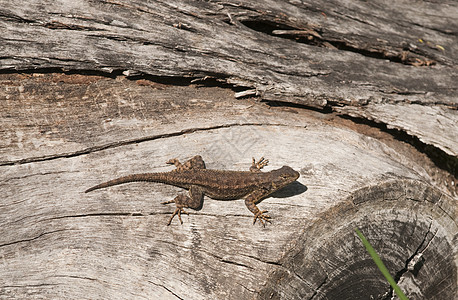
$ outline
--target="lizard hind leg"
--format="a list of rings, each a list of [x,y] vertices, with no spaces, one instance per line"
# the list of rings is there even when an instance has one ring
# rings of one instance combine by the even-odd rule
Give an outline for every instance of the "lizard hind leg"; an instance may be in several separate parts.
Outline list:
[[[183,223],[181,217],[181,213],[188,214],[183,208],[190,208],[195,210],[199,210],[202,208],[203,200],[203,195],[204,197],[203,191],[199,188],[195,186],[191,186],[189,190],[189,196],[184,194],[180,194],[173,199],[174,200],[167,201],[160,203],[165,205],[167,204],[174,203],[176,204],[176,208],[174,212],[170,218],[167,225],[170,225],[174,217],[177,215],[179,220],[182,225]]]
[[[177,158],[171,159],[166,163],[168,164],[172,164],[176,166],[177,170],[181,170],[200,169],[206,169],[205,163],[200,155],[198,155],[193,157],[184,163],[182,164]]]
[[[181,194],[177,196],[172,200],[166,201],[165,202],[161,202],[161,204],[166,205],[172,203],[176,203],[176,208],[169,220],[167,224],[167,226],[170,225],[173,219],[177,214],[178,216],[178,218],[181,224],[183,224],[183,222],[181,218],[181,213],[188,214],[184,209],[184,205],[178,203],[183,202],[179,199],[182,197],[186,197],[186,196]]]

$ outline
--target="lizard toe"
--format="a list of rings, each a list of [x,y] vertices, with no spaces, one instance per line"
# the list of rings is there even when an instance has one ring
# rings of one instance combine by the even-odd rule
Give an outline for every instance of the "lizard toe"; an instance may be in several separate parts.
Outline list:
[[[174,217],[177,215],[179,220],[182,225],[183,223],[183,222],[181,218],[181,214],[183,213],[189,215],[189,213],[184,210],[183,207],[177,207],[174,212],[170,218],[168,223],[167,226],[170,225]]]
[[[171,203],[175,203],[175,200],[174,199],[172,200],[161,202],[161,204],[166,205]]]
[[[260,222],[263,226],[265,226],[265,222],[269,222],[270,224],[271,220],[270,222],[271,217],[268,215],[264,213],[268,212],[266,210],[264,211],[259,211],[254,217],[253,226],[256,222],[258,218]]]

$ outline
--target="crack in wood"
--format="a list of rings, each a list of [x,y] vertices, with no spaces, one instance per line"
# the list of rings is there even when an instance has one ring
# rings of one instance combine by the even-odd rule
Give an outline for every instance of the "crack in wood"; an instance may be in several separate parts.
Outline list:
[[[18,180],[22,180],[26,178],[37,176],[55,175],[59,174],[68,173],[70,173],[66,171],[55,171],[53,172],[47,172],[39,173],[29,174],[22,176],[11,177],[7,178],[4,180],[0,181],[0,183],[5,183],[11,181]],[[69,172],[71,173],[76,173],[76,170],[75,172]]]
[[[417,66],[431,66],[437,63],[434,59],[422,55],[418,53],[406,46],[400,46],[397,48],[388,48],[383,45],[369,44],[368,43],[360,44],[357,39],[349,40],[349,38],[344,39],[332,38],[327,38],[323,37],[323,30],[316,26],[312,26],[301,28],[297,28],[287,24],[265,18],[259,16],[241,20],[240,23],[253,30],[277,37],[293,40],[297,42],[318,47],[337,49],[350,52],[377,59],[388,60],[392,62]]]
[[[254,268],[244,264],[233,261],[227,259],[221,258],[221,262],[226,263],[233,265],[242,267],[253,270]]]
[[[282,263],[275,261],[262,260],[260,257],[250,256],[252,255],[243,255],[249,258],[266,264],[271,265],[282,267],[283,267]]]
[[[71,75],[94,76],[99,76],[114,79],[124,75],[127,79],[135,81],[140,80],[145,80],[161,84],[179,86],[186,86],[195,85],[198,87],[218,87],[231,89],[237,93],[247,91],[253,89],[254,81],[252,85],[241,85],[239,81],[236,83],[232,83],[228,82],[229,78],[227,74],[209,71],[204,74],[199,74],[200,71],[196,70],[192,70],[194,76],[177,76],[155,75],[136,70],[130,70],[110,68],[92,69],[67,69],[60,67],[41,67],[43,68],[29,69],[1,69],[0,74],[15,74],[19,73],[26,74],[56,74]],[[77,60],[58,58],[53,58],[53,60],[60,61],[76,62]],[[9,57],[0,57],[0,59]]]
[[[56,21],[51,21],[53,22],[48,22],[43,24],[42,26],[49,29],[58,30],[69,30],[88,31],[102,31],[104,30],[93,27],[78,25],[72,24],[68,24]]]
[[[30,75],[37,74],[51,74],[53,73],[69,75],[97,76],[108,77],[106,78],[116,79],[116,77],[123,75],[121,70],[114,69],[110,72],[105,71],[101,70],[89,69],[75,69],[69,70],[62,67],[40,67],[42,68],[28,69],[1,69],[0,74],[26,74]],[[55,58],[55,60],[66,61],[76,61],[78,60],[65,59],[61,59]]]
[[[12,14],[11,12],[1,11],[0,12],[0,19],[15,21],[19,23],[33,24],[38,22],[34,20],[24,18],[17,15]]]
[[[437,205],[441,211],[453,221],[453,223],[457,225],[458,227],[458,219],[457,219],[448,211],[444,210],[442,206],[438,205]]]
[[[52,234],[54,233],[66,231],[66,229],[61,229],[52,231],[46,232],[44,232],[35,237],[27,239],[19,240],[7,243],[1,244],[0,243],[0,248],[17,244],[26,242],[30,242],[38,239],[46,235]]]
[[[237,284],[246,290],[251,293],[255,293],[256,291],[257,290],[250,289],[244,285],[239,282],[236,282],[236,284]]]
[[[68,215],[52,217],[44,220],[48,221],[51,220],[56,220],[68,218],[81,218],[94,217],[115,216],[146,216],[159,214],[161,213],[147,213],[149,214],[139,213],[119,212],[107,212],[103,213],[90,213],[84,214]]]
[[[61,284],[55,284],[43,283],[41,284],[34,284],[16,285],[4,285],[0,286],[0,290],[2,290],[10,288],[24,288],[33,287],[31,288],[39,287],[43,287],[50,286],[55,287],[53,286],[58,286]]]
[[[420,270],[423,265],[424,260],[422,257],[423,252],[428,248],[434,238],[435,238],[436,234],[431,232],[432,223],[430,223],[427,231],[425,234],[423,239],[420,244],[412,255],[407,259],[403,268],[397,272],[393,278],[397,285],[406,272],[410,272],[416,277]],[[394,290],[390,284],[389,290],[383,296],[380,300],[386,300],[393,299],[394,295]],[[420,250],[426,242],[427,238],[430,233],[434,234],[429,240],[423,250]]]
[[[223,263],[225,263],[237,266],[243,267],[248,269],[253,270],[254,268],[248,265],[243,264],[232,260],[226,259],[222,257],[204,249],[201,248],[198,250],[214,258],[215,258]],[[245,255],[245,257],[248,257],[252,259],[256,259],[257,258],[250,257]],[[190,249],[190,248],[187,249],[192,250],[197,250],[194,248]]]
[[[180,297],[171,290],[164,286],[164,285],[156,283],[151,280],[148,280],[148,282],[156,286],[160,287],[164,289],[172,295],[176,297],[178,299],[183,300],[185,299]]]
[[[69,275],[55,275],[52,277],[63,278],[68,278],[77,279],[93,281],[99,282],[100,281],[96,278],[92,278],[83,276]]]
[[[116,41],[126,42],[128,41],[141,44],[144,45],[150,45],[161,46],[165,47],[163,44],[151,41],[144,38],[137,38],[129,36],[117,34],[90,34],[89,37],[97,39],[106,39]]]
[[[325,285],[329,279],[327,275],[323,280],[318,286],[315,290],[311,297],[310,296],[309,300],[314,300],[312,299],[316,297],[315,296],[320,292],[321,287]]]
[[[458,158],[448,154],[436,146],[424,143],[416,136],[411,135],[399,128],[388,128],[388,125],[382,122],[378,122],[365,118],[352,116],[344,114],[340,114],[339,116],[344,119],[350,120],[355,123],[360,124],[364,124],[378,129],[391,135],[396,140],[410,144],[420,152],[424,154],[439,168],[448,172],[456,178],[458,178]]]
[[[64,158],[70,158],[110,149],[154,140],[179,136],[196,132],[213,130],[218,129],[242,126],[289,126],[285,124],[248,123],[231,123],[227,124],[218,125],[207,127],[198,127],[185,129],[181,131],[150,136],[128,140],[120,141],[97,146],[90,147],[72,152],[32,157],[22,159],[7,161],[0,161],[0,166],[20,165],[29,163],[40,162]]]

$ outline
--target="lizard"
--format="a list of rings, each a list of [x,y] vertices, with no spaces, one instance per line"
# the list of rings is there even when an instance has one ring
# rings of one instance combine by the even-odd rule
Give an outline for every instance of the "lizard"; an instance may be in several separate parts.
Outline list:
[[[262,172],[261,169],[268,164],[269,160],[262,158],[257,161],[253,158],[249,171],[233,171],[227,170],[207,169],[201,156],[197,155],[182,164],[177,158],[171,159],[166,163],[174,165],[176,169],[167,172],[147,173],[129,175],[108,181],[92,187],[86,190],[85,193],[112,186],[126,183],[142,181],[163,183],[183,188],[189,191],[187,195],[183,194],[179,194],[172,200],[160,203],[165,204],[175,203],[176,208],[169,220],[167,225],[170,225],[176,214],[182,225],[181,213],[188,214],[184,209],[189,208],[196,210],[202,209],[204,195],[217,200],[234,200],[244,198],[246,206],[254,215],[253,225],[259,219],[260,223],[265,227],[266,222],[270,222],[271,217],[267,215],[267,211],[262,211],[255,205],[263,199],[280,189],[299,179],[300,174],[288,166],[284,166],[278,169],[267,172]]]

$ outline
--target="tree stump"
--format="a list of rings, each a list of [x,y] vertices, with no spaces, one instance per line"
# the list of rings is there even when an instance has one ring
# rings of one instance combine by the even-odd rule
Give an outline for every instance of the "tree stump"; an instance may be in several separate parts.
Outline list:
[[[172,3],[133,1],[41,1],[22,6],[6,1],[1,1],[0,94],[0,188],[3,196],[0,205],[0,299],[372,299],[392,299],[395,295],[354,232],[355,226],[363,232],[409,299],[455,299],[458,295],[458,216],[456,179],[458,171],[458,99],[456,95],[458,47],[458,5],[454,2],[387,3],[380,1],[335,3],[327,1],[253,1],[233,2],[176,1]],[[219,201],[206,198],[202,209],[183,216],[183,226],[176,220],[166,226],[174,208],[160,204],[183,192],[180,188],[154,183],[134,183],[121,185],[85,194],[87,187],[124,175],[172,170],[165,162],[170,158],[187,159],[200,154],[210,169],[248,170],[252,157],[270,159],[267,171],[287,164],[302,174],[299,180],[258,204],[271,215],[273,224],[252,226],[252,215],[241,200]]]

